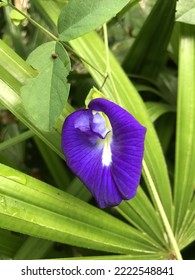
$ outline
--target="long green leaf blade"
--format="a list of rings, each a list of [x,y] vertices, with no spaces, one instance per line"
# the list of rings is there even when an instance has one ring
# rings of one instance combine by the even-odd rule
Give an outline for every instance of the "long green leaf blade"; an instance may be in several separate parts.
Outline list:
[[[143,190],[139,187],[135,198],[129,201],[125,201],[118,206],[117,210],[120,214],[141,231],[145,232],[155,240],[159,243],[166,247],[167,246],[165,236],[166,238],[166,233],[159,218],[159,215],[155,210],[149,199],[145,194]]]
[[[53,242],[46,240],[33,237],[29,236],[31,237],[28,237],[19,249],[14,256],[14,259],[17,260],[25,260],[40,259],[44,258],[46,254],[53,245]]]
[[[195,241],[195,197],[193,197],[193,199],[188,208],[186,212],[185,219],[183,224],[185,225],[183,227],[182,225],[181,235],[180,233],[178,243],[180,244],[180,248],[184,248],[191,243]]]
[[[67,168],[66,170],[63,162],[61,158],[51,149],[42,141],[37,137],[34,137],[34,140],[42,156],[49,171],[49,172],[53,178],[55,183],[55,186],[63,190],[67,190],[67,186],[69,186],[70,182],[70,178]]]
[[[136,39],[133,44],[128,53],[123,64],[124,67],[127,72],[130,73],[142,75],[147,77],[155,79],[158,75],[160,70],[165,62],[166,50],[170,38],[174,23],[174,19],[175,11],[176,0],[166,0],[162,1],[158,0],[157,1],[150,14],[146,20]]]
[[[193,194],[193,190],[195,182],[195,174],[194,170],[195,162],[195,143],[194,139],[195,133],[195,62],[195,27],[190,25],[181,24],[180,51],[179,49],[179,86],[178,93],[177,116],[176,152],[175,178],[174,191],[175,215],[175,230],[177,235],[182,234],[182,229],[187,209]]]
[[[155,253],[153,254],[135,254],[129,255],[131,254],[125,255],[113,255],[99,256],[81,257],[67,258],[63,258],[65,260],[101,260],[167,260],[169,256],[165,253]],[[62,260],[62,258],[60,259]]]
[[[0,259],[5,258],[12,259],[14,255],[17,251],[22,245],[24,241],[24,237],[17,235],[11,232],[6,230],[0,229]]]
[[[85,247],[93,249],[117,253],[127,254],[133,252],[153,253],[164,250],[148,236],[140,233],[123,222],[88,204],[79,200],[76,198],[33,178],[1,164],[0,169],[0,227],[3,228],[46,239],[72,245]]]
[[[173,112],[174,110],[174,108],[168,104],[167,104],[160,102],[146,102],[145,104],[149,114],[152,121],[153,122],[159,117],[163,114],[170,112]]]

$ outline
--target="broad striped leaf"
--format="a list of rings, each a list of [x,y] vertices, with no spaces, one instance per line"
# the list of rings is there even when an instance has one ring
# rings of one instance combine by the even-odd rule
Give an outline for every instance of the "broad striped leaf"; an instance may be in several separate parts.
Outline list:
[[[123,222],[88,204],[68,194],[50,186],[45,183],[17,171],[1,164],[0,165],[0,227],[6,229],[15,231],[37,237],[72,245],[85,247],[93,249],[123,254],[127,254],[132,252],[155,253],[153,252],[163,251],[163,249],[149,237],[132,228]]]
[[[195,160],[195,86],[195,27],[190,25],[181,24],[180,48],[179,51],[179,78],[178,93],[177,116],[176,146],[175,175],[174,193],[175,215],[174,222],[175,220],[175,231],[178,237],[182,235],[185,226],[186,220],[185,218],[190,201],[192,198],[195,181],[195,171],[194,173]]]

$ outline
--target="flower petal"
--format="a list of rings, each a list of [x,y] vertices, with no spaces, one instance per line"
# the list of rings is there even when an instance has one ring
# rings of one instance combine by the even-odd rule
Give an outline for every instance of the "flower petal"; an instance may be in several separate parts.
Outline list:
[[[123,199],[129,199],[135,196],[137,187],[139,183],[141,174],[142,164],[142,160],[144,152],[144,141],[146,130],[132,115],[122,108],[115,104],[105,99],[98,98],[100,99],[95,99],[90,102],[89,107],[90,109],[104,112],[107,115],[112,127],[113,133],[113,140],[111,144],[112,158],[112,164],[110,168],[114,180],[121,195]]]
[[[94,133],[98,133],[97,134],[100,138],[104,139],[109,131],[107,130],[106,126],[106,122],[105,118],[98,113],[95,113],[93,117],[92,123],[91,124],[91,128]]]
[[[142,161],[144,149],[144,138],[146,129],[142,126],[126,111],[119,106],[105,99],[99,98],[91,101],[88,110],[79,110],[68,116],[65,121],[62,132],[62,148],[66,158],[68,165],[83,182],[91,192],[101,208],[114,206],[119,204],[124,199],[129,199],[134,196],[141,176]],[[101,116],[97,113],[93,114],[94,110],[106,114],[110,122],[112,129],[110,133],[105,128],[105,124]]]

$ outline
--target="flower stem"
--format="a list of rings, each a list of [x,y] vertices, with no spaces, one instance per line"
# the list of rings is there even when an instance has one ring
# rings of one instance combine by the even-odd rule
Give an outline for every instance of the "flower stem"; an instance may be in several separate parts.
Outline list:
[[[59,38],[54,35],[46,29],[41,25],[31,18],[29,15],[18,9],[13,5],[9,2],[8,1],[8,6],[9,6],[13,9],[15,10],[22,15],[32,23],[32,24],[43,32],[54,40],[57,41],[59,41]]]
[[[178,260],[182,260],[182,257],[176,241],[174,235],[167,217],[162,204],[159,196],[154,183],[151,176],[147,166],[145,162],[145,160],[143,160],[143,168],[145,172],[147,178],[151,188],[152,193],[156,202],[160,215],[162,220],[169,239],[169,241],[174,251],[175,256]]]
[[[113,79],[111,70],[110,65],[109,49],[108,38],[107,25],[106,23],[104,24],[103,25],[104,41],[105,45],[106,61],[106,63],[105,78],[101,87],[102,89],[107,79],[109,79],[111,83],[113,89],[116,94],[117,97],[118,95],[117,90]]]

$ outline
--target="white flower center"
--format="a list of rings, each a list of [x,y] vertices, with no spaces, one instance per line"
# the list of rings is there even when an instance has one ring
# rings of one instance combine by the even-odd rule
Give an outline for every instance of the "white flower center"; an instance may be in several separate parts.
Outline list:
[[[104,141],[104,146],[102,156],[102,164],[105,166],[109,166],[111,164],[112,160],[111,142],[111,137],[112,139],[111,132],[109,132],[106,137],[103,141]]]
[[[103,166],[108,166],[111,164],[112,160],[111,144],[112,138],[112,129],[111,125],[107,116],[102,112],[93,111],[92,114],[93,112],[94,118],[93,116],[92,128],[93,132],[98,133],[100,136],[99,142],[103,148],[102,155],[102,162]]]

